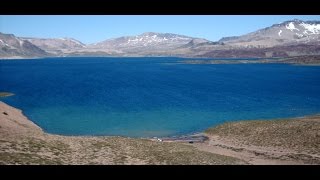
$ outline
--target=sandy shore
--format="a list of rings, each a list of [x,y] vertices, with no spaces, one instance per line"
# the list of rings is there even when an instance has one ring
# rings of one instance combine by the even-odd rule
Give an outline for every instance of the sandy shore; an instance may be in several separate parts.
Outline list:
[[[320,116],[315,116],[286,120],[264,121],[244,121],[224,124],[214,128],[209,129],[204,133],[192,139],[194,141],[191,145],[187,136],[185,139],[164,139],[166,141],[160,141],[148,139],[143,139],[119,137],[107,137],[63,136],[48,134],[42,131],[42,129],[33,123],[24,116],[21,111],[0,101],[0,164],[320,164]]]

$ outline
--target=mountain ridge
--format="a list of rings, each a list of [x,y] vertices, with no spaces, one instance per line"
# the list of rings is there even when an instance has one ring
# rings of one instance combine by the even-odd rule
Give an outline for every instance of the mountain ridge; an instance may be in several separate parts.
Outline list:
[[[66,56],[84,56],[88,55],[111,56],[164,56],[199,57],[216,57],[217,54],[224,57],[241,57],[250,55],[262,57],[284,57],[296,55],[320,54],[318,50],[320,46],[320,21],[303,21],[298,19],[294,19],[275,24],[243,35],[224,37],[217,41],[211,41],[206,39],[171,33],[145,32],[141,34],[130,36],[124,36],[108,39],[92,44],[85,44],[80,41],[73,38],[51,38],[17,37],[12,34],[7,34],[1,33],[0,40],[0,57],[17,56],[27,57]],[[25,47],[21,47],[16,44],[21,41],[26,44]],[[9,45],[7,41],[14,44]],[[14,48],[7,49],[10,46]]]
[[[50,55],[50,54],[38,47],[28,41],[22,39],[13,35],[14,34],[5,34],[0,32],[0,57],[6,58],[15,57],[45,57]]]

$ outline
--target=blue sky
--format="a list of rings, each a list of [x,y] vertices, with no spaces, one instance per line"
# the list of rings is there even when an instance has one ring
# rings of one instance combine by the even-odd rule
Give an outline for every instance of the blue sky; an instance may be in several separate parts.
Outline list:
[[[320,20],[320,15],[309,16],[295,15],[283,15],[275,16],[267,15],[263,16],[259,15],[228,15],[213,15],[209,16],[197,15],[183,15],[179,16],[175,15],[171,16],[167,15],[158,16],[144,15],[139,15],[113,16],[109,15],[101,16],[81,16],[77,15],[73,16],[68,15],[66,16],[59,15],[47,16],[42,15],[28,16],[23,15],[15,16],[0,15],[0,32],[14,34],[21,37],[29,37],[52,38],[69,37],[77,39],[85,43],[95,43],[110,38],[131,35],[137,35],[146,32],[164,32],[180,34],[195,37],[205,38],[212,41],[216,41],[223,37],[230,36],[235,36],[244,34],[278,23],[288,20],[296,19],[307,20]]]

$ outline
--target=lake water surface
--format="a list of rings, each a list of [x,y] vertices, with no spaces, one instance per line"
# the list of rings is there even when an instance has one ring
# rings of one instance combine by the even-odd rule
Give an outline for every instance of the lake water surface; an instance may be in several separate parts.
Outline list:
[[[178,58],[113,58],[75,57],[73,58],[53,58],[33,60],[12,60],[0,61],[0,91],[13,92],[15,96],[0,98],[3,101],[22,110],[25,115],[47,132],[65,135],[117,135],[135,137],[155,137],[182,135],[202,131],[209,127],[217,125],[227,121],[292,117],[307,115],[320,112],[320,66],[297,66],[282,64],[190,64],[176,63],[185,60]]]

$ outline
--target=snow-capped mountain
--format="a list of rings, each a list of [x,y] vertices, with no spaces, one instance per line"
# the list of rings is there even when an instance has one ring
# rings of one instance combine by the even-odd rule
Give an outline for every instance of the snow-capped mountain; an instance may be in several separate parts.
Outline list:
[[[51,53],[56,53],[54,54],[65,52],[72,51],[76,49],[81,49],[86,47],[86,45],[79,41],[75,39],[71,38],[53,38],[49,39],[41,38],[25,38],[27,37],[21,39],[23,39],[29,41],[33,44],[41,48],[42,49],[47,51]]]
[[[290,45],[300,43],[305,44],[309,43],[313,43],[320,44],[320,21],[303,21],[295,19],[296,20],[282,22],[284,23],[275,24],[270,27],[265,28],[242,36],[222,38],[220,41],[230,45],[244,47],[270,47],[280,45]]]
[[[47,52],[38,47],[26,40],[24,40],[11,34],[5,34],[0,32],[0,57],[14,57],[12,56],[21,57],[38,57],[50,55]]]
[[[148,32],[135,36],[128,36],[111,39],[106,40],[102,42],[94,44],[88,46],[89,48],[104,49],[115,49],[125,51],[123,52],[130,51],[136,51],[141,49],[142,47],[142,50],[172,50],[172,48],[177,48],[181,46],[185,45],[192,41],[196,41],[198,43],[211,42],[209,41],[204,39],[188,37],[188,36],[181,35],[169,33],[163,33]]]
[[[295,19],[296,20],[287,21],[277,24],[240,36],[235,36],[225,37],[216,42],[211,41],[204,39],[169,33],[164,33],[148,32],[134,36],[126,36],[110,39],[93,44],[86,45],[77,40],[70,38],[55,38],[51,39],[35,38],[22,38],[7,34],[0,34],[0,57],[15,56],[29,56],[32,54],[40,56],[46,56],[49,54],[52,56],[167,56],[190,57],[282,57],[304,55],[320,55],[320,21],[303,21]]]

